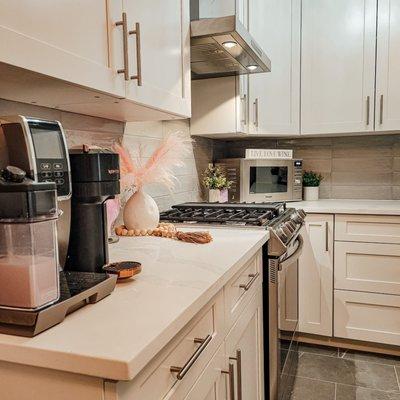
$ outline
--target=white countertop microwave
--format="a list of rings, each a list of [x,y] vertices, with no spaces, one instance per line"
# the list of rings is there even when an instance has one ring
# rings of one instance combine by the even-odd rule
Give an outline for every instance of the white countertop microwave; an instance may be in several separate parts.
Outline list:
[[[216,165],[222,167],[226,172],[228,179],[233,182],[229,192],[229,202],[254,202],[258,203],[262,202],[281,201],[298,201],[302,200],[302,160],[298,159],[256,159],[233,158],[217,160]]]

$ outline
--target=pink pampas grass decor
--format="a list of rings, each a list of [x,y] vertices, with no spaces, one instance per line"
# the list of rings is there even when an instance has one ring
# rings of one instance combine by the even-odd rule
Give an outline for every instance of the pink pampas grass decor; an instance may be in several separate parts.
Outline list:
[[[183,166],[183,159],[190,153],[191,147],[191,139],[178,132],[170,134],[164,138],[160,145],[146,162],[142,155],[142,148],[139,147],[136,155],[132,157],[131,153],[124,147],[117,144],[113,146],[113,150],[119,154],[121,165],[121,182],[124,188],[128,188],[134,186],[135,190],[140,190],[143,186],[153,183],[159,183],[171,190],[173,189],[177,180],[173,172],[174,168]]]

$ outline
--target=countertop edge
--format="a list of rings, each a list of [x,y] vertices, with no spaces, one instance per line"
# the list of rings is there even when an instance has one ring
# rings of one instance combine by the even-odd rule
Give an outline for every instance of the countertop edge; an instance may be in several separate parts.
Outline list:
[[[129,381],[135,378],[143,369],[173,338],[223,287],[240,269],[243,265],[251,259],[256,253],[269,239],[269,234],[267,230],[264,236],[259,240],[211,286],[207,289],[192,303],[187,307],[179,317],[172,321],[169,326],[150,342],[133,359],[126,361],[93,357],[50,350],[30,348],[24,347],[21,343],[13,344],[0,344],[0,362],[8,362],[26,366],[37,367],[94,377],[94,378],[107,379],[119,381]],[[28,338],[20,338],[22,342]],[[83,358],[85,362],[81,363]]]

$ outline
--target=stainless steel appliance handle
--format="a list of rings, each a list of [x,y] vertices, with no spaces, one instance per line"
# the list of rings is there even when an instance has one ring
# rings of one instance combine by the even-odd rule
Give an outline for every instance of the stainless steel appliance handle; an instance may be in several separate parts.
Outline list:
[[[236,351],[236,357],[230,357],[230,360],[235,360],[237,364],[237,393],[238,395],[237,400],[242,400],[242,363],[241,350],[239,349],[237,350]]]
[[[383,93],[380,97],[380,109],[379,124],[382,125],[383,123],[383,99],[384,101],[383,97]]]
[[[137,67],[137,71],[136,75],[133,75],[128,79],[133,80],[137,80],[137,84],[138,86],[142,86],[142,81],[141,60],[141,38],[140,23],[137,22],[135,25],[135,29],[130,31],[129,30],[129,35],[135,35],[136,37],[136,55]]]
[[[370,123],[370,96],[367,96],[366,101],[366,106],[367,108],[366,113],[366,125],[368,126]]]
[[[248,291],[252,285],[258,277],[260,275],[258,271],[257,273],[253,274],[249,274],[248,277],[251,278],[246,284],[241,284],[238,286],[246,291]]]
[[[194,341],[196,343],[202,343],[185,364],[183,367],[170,366],[170,371],[176,373],[177,373],[177,380],[182,380],[196,361],[205,349],[212,339],[212,335],[208,334],[205,339],[199,339],[195,338]]]
[[[234,365],[230,363],[229,366],[229,370],[227,371],[222,370],[221,372],[224,374],[227,374],[229,378],[229,384],[230,400],[235,400],[235,391],[234,372]]]
[[[122,69],[118,69],[117,72],[119,74],[123,73],[125,81],[129,81],[130,77],[129,76],[129,67],[128,46],[128,35],[127,20],[127,16],[125,12],[123,12],[122,15],[122,20],[115,23],[116,26],[122,26],[123,30],[123,52],[124,68]]]
[[[297,240],[299,243],[298,247],[294,253],[289,257],[281,262],[279,264],[278,270],[280,271],[290,265],[297,261],[300,256],[302,253],[304,242],[304,241],[300,234],[297,239]]]

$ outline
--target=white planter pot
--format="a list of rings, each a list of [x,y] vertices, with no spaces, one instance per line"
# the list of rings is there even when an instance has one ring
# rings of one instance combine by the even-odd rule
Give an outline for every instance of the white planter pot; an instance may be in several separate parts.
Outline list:
[[[209,189],[209,202],[220,202],[220,190],[216,189]]]
[[[141,230],[154,229],[158,226],[160,214],[156,203],[152,197],[141,189],[133,194],[126,203],[123,214],[124,225],[128,230],[139,229]]]
[[[304,200],[307,201],[315,201],[319,199],[319,187],[304,187]]]

